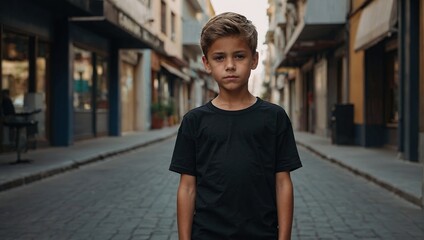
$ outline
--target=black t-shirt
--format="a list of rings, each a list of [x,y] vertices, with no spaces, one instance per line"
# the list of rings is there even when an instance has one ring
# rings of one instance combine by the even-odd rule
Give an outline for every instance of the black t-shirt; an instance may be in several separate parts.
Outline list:
[[[196,176],[196,187],[195,212],[192,229],[192,239],[196,240],[252,239],[276,239],[278,234],[278,225],[276,204],[275,173],[281,171],[292,171],[302,166],[299,157],[290,121],[284,110],[280,107],[262,100],[258,98],[255,104],[246,109],[235,111],[228,111],[217,108],[210,101],[205,105],[190,111],[184,117],[179,129],[170,167],[171,171]]]

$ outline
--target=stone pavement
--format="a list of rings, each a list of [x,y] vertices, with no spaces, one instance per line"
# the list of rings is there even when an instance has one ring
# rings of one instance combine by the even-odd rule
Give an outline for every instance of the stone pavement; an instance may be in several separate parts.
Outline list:
[[[104,137],[75,142],[71,147],[52,147],[33,150],[23,154],[22,158],[33,160],[29,163],[9,164],[16,160],[16,153],[0,154],[0,191],[23,185],[66,171],[77,168],[83,165],[138,148],[175,136],[178,130],[178,126],[155,130],[132,133],[119,137]],[[397,158],[396,152],[385,149],[374,149],[355,146],[348,146],[332,145],[330,139],[303,132],[295,132],[296,140],[299,144],[322,157],[374,182],[413,203],[422,206],[421,202],[423,174],[423,164],[403,161]]]
[[[31,163],[9,164],[15,162],[17,158],[16,153],[0,154],[0,191],[23,185],[63,172],[74,169],[86,164],[104,159],[108,157],[129,151],[175,136],[178,130],[178,126],[174,126],[157,130],[146,131],[131,133],[118,137],[103,137],[75,142],[72,146],[66,147],[52,147],[30,150],[22,155],[21,158],[31,160]]]
[[[296,142],[300,145],[319,155],[323,158],[339,165],[347,169],[360,176],[364,177],[386,189],[413,203],[422,207],[423,175],[423,163],[415,163],[399,159],[397,152],[394,150],[379,148],[366,148],[357,146],[335,145],[331,144],[331,140],[324,137],[319,136],[304,132],[295,132]]]

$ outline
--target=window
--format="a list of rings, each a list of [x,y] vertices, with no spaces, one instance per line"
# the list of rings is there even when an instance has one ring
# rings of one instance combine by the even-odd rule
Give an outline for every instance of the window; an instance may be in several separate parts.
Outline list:
[[[50,51],[48,43],[44,42],[38,42],[37,54],[36,65],[36,87],[35,91],[38,93],[44,93],[46,90],[46,86],[48,71],[48,67],[50,55]]]
[[[18,110],[24,108],[24,96],[28,92],[29,64],[29,36],[21,35],[13,32],[5,31],[2,37],[2,49],[3,54],[2,63],[2,81],[1,85],[2,89],[9,89],[11,98],[16,109]]]
[[[104,57],[97,55],[96,67],[97,75],[96,97],[97,105],[97,111],[102,110],[107,110],[108,108],[108,80],[107,76],[108,70],[107,59]]]
[[[41,110],[41,113],[30,117],[38,121],[37,130],[37,139],[47,139],[48,123],[48,119],[46,114],[47,104],[47,93],[49,72],[50,46],[48,42],[40,40],[37,36],[21,34],[13,31],[5,30],[2,35],[1,40],[2,53],[1,64],[2,71],[1,82],[1,88],[9,90],[9,94],[16,112],[24,111]],[[35,67],[30,69],[30,62]],[[35,56],[34,60],[29,56]]]
[[[36,80],[35,87],[35,92],[36,92],[35,96],[39,96],[41,102],[39,102],[40,106],[38,106],[34,102],[35,108],[42,108],[42,114],[37,115],[39,136],[40,138],[44,137],[47,138],[48,128],[48,118],[46,113],[47,107],[47,101],[49,92],[47,90],[47,86],[50,68],[49,69],[50,57],[50,47],[47,42],[39,41],[37,44],[36,65],[35,82]]]
[[[175,13],[171,12],[171,39],[172,41],[176,41],[176,17]]]
[[[75,47],[74,54],[74,65],[73,69],[74,89],[74,97],[73,102],[74,110],[81,111],[88,111],[92,109],[92,94],[91,96],[93,68],[92,61],[92,53],[88,51]]]
[[[166,15],[166,3],[163,1],[161,1],[161,29],[162,33],[166,34],[166,18],[167,20]]]

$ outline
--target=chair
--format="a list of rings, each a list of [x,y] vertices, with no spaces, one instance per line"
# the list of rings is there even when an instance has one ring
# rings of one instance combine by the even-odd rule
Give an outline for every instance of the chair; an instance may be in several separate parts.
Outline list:
[[[28,139],[27,134],[22,134],[22,130],[25,129],[32,128],[37,127],[38,122],[33,120],[29,120],[31,121],[6,121],[5,120],[4,125],[9,127],[11,131],[15,131],[14,138],[15,136],[15,149],[17,153],[17,160],[13,163],[26,163],[31,161],[27,159],[21,159],[21,154],[22,152],[26,152],[28,149]]]

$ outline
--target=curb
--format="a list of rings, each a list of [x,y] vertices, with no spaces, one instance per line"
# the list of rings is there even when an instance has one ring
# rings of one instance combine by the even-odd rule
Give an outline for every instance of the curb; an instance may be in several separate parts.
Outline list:
[[[0,192],[8,190],[14,188],[32,183],[49,177],[72,170],[78,169],[79,167],[93,163],[105,160],[113,156],[119,155],[125,153],[145,147],[153,144],[158,143],[173,137],[178,133],[175,132],[168,135],[142,143],[127,147],[117,150],[105,153],[100,154],[96,156],[86,158],[86,159],[70,161],[62,164],[59,166],[50,168],[36,173],[18,177],[16,179],[7,181],[0,183]]]
[[[369,174],[352,167],[334,158],[328,156],[324,154],[310,146],[301,142],[296,141],[297,144],[303,147],[313,153],[317,155],[323,159],[335,164],[353,173],[358,176],[360,176],[395,194],[400,197],[413,204],[424,209],[420,198],[410,194],[383,181],[382,181],[375,177]]]

